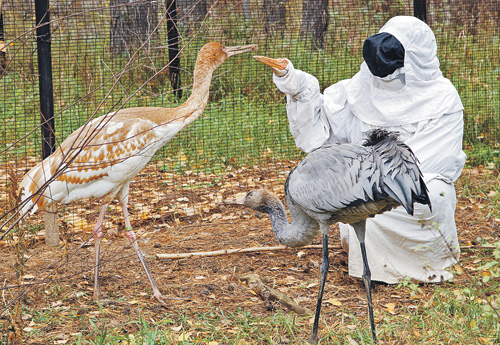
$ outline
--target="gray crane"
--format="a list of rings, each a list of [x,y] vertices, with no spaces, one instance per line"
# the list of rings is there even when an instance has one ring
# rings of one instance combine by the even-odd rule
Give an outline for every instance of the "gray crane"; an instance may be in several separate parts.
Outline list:
[[[325,146],[309,153],[289,174],[284,187],[286,201],[293,221],[288,223],[285,207],[281,201],[270,192],[264,189],[251,190],[242,198],[227,199],[224,203],[243,205],[258,211],[269,214],[275,235],[281,244],[291,247],[298,247],[310,244],[321,229],[323,246],[320,284],[311,339],[311,343],[317,341],[318,324],[325,282],[329,266],[328,257],[328,241],[329,225],[340,222],[352,225],[360,243],[364,267],[362,278],[366,289],[369,315],[373,340],[377,343],[371,295],[371,276],[365,248],[365,229],[366,219],[385,212],[401,205],[413,216],[413,206],[415,202],[431,206],[427,188],[418,165],[418,161],[411,149],[400,140],[397,133],[375,128],[367,133],[367,139],[363,145],[347,144]]]

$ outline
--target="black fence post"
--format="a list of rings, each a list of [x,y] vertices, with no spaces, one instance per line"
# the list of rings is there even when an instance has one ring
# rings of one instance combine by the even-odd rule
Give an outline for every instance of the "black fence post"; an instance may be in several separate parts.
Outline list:
[[[169,66],[169,73],[171,85],[174,93],[178,98],[182,98],[182,90],[180,87],[180,67],[179,44],[178,45],[179,38],[179,32],[177,26],[177,12],[176,0],[166,0],[167,18],[168,47],[170,65]]]
[[[414,0],[414,16],[422,20],[422,21],[427,22],[427,16],[426,18],[427,13],[426,8],[426,0]]]
[[[5,72],[6,67],[5,52],[6,48],[4,38],[4,24],[3,20],[2,1],[0,1],[0,79],[2,78]]]
[[[36,31],[37,39],[38,66],[39,78],[39,91],[41,119],[42,143],[42,158],[44,159],[54,152],[55,148],[54,108],[53,103],[52,65],[51,60],[50,23],[49,0],[35,0],[36,23],[37,27]]]
[[[37,37],[38,70],[39,76],[39,92],[41,117],[42,151],[43,160],[51,155],[55,149],[54,105],[53,100],[52,66],[51,61],[50,21],[49,4],[49,0],[35,0],[36,33]],[[50,209],[45,209],[45,243],[49,246],[54,247],[59,245],[59,232],[55,202]]]

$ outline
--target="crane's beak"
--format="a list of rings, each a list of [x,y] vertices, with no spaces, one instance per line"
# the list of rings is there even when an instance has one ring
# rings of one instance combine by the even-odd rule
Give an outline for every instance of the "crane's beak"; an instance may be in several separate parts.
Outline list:
[[[257,61],[262,63],[272,68],[273,72],[278,76],[285,76],[288,71],[287,66],[288,68],[288,60],[281,58],[275,59],[267,57],[261,56],[254,56],[253,58]]]
[[[232,206],[237,205],[244,206],[245,200],[247,193],[239,193],[231,197],[229,197],[220,202],[221,203],[219,204]]]
[[[224,47],[222,48],[228,57],[235,55],[244,53],[249,52],[257,48],[257,45],[246,45],[242,46],[236,46]]]

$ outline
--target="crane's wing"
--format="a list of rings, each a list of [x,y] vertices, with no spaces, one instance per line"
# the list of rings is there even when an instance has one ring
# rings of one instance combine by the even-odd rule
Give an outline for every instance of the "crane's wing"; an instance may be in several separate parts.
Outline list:
[[[396,139],[387,139],[373,145],[374,154],[380,162],[383,168],[382,181],[383,191],[404,207],[409,214],[413,215],[414,203],[418,202],[422,204],[427,204],[431,209],[431,204],[427,187],[424,181],[423,176],[418,166],[418,160],[411,149],[407,145]]]
[[[314,212],[335,212],[348,206],[353,206],[382,198],[383,194],[380,184],[381,169],[378,161],[374,160],[371,148],[349,144],[324,146],[312,152],[301,161],[289,174],[285,187],[285,192],[299,205]]]
[[[393,137],[388,138],[370,146],[361,146],[350,144],[337,145],[324,147],[312,152],[301,161],[290,173],[285,186],[285,191],[293,201],[305,209],[314,212],[333,213],[343,209],[350,208],[352,212],[362,214],[366,217],[386,211],[397,205],[403,205],[409,214],[413,214],[413,207],[414,201],[430,205],[430,201],[424,181],[415,156],[408,146]]]
[[[23,214],[35,203],[34,211],[54,201],[61,202],[66,202],[89,197],[101,197],[111,192],[128,181],[138,173],[150,159],[154,152],[150,153],[150,149],[155,145],[155,125],[152,121],[139,119],[127,120],[122,118],[118,120],[106,115],[95,119],[72,133],[51,156],[42,161],[28,172],[20,183],[20,188],[23,200],[32,199],[23,206]],[[49,180],[50,183],[43,193],[38,192]]]

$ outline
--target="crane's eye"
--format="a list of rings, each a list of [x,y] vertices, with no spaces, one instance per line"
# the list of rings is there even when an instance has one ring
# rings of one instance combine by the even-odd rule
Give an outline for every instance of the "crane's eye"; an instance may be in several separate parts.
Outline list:
[[[285,59],[280,58],[279,60],[278,58],[278,62],[285,68],[288,64],[287,60]]]

